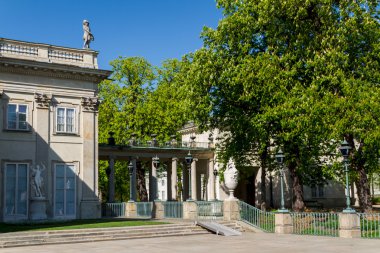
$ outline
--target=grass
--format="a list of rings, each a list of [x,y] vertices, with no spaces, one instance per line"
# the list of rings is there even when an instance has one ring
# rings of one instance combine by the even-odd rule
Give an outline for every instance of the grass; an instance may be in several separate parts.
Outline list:
[[[371,217],[370,214],[367,218],[361,217],[361,223],[360,221],[361,229],[361,236],[364,238],[379,238],[380,240],[380,216]]]
[[[35,223],[11,224],[0,223],[0,233],[18,232],[25,231],[36,231],[59,230],[81,229],[94,228],[100,228],[119,227],[138,226],[155,225],[170,224],[166,222],[149,221],[143,220],[107,219],[97,219],[95,220],[78,220],[57,222]]]

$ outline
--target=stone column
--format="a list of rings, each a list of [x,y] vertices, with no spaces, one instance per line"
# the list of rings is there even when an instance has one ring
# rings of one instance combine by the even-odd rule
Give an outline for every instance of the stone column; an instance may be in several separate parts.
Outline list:
[[[192,200],[196,201],[197,199],[197,181],[196,172],[197,174],[196,167],[197,160],[195,157],[191,165],[191,196]]]
[[[157,171],[155,166],[152,160],[151,169],[151,173],[149,181],[149,201],[152,201],[157,200]]]
[[[172,165],[169,158],[169,161],[167,163],[166,183],[166,201],[168,201],[172,200],[172,184],[171,180],[172,170]],[[164,198],[161,199],[164,200]]]
[[[282,213],[278,212],[276,213],[275,214],[275,233],[282,234],[291,234],[293,231],[293,225],[291,216],[289,212],[284,212]]]
[[[110,156],[109,159],[109,173],[108,190],[108,202],[111,203],[115,201],[115,175],[114,164],[115,160],[114,156]]]
[[[184,165],[183,163],[182,178],[182,197],[183,201],[187,200],[189,197],[188,193],[189,191],[189,186],[188,181],[189,183],[188,176],[189,176],[188,172],[188,168],[185,163]]]
[[[137,199],[137,188],[136,177],[137,167],[137,163],[136,158],[133,158],[132,161],[133,166],[132,183],[132,195],[133,201],[136,201]]]
[[[209,202],[211,200],[216,200],[215,185],[215,177],[213,173],[214,167],[214,159],[209,159],[208,162],[209,162],[208,167],[208,187],[209,191],[208,198]]]
[[[171,200],[177,200],[177,166],[178,159],[176,158],[172,158],[171,175],[171,179],[170,177],[171,183]]]
[[[356,213],[339,213],[339,237],[346,238],[359,238],[361,237],[360,224],[360,218],[358,214]]]

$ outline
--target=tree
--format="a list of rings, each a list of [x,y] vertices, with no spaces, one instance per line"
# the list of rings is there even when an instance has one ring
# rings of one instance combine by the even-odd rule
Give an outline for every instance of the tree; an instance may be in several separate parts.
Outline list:
[[[148,96],[152,91],[153,82],[156,77],[154,69],[145,59],[138,57],[133,57],[129,58],[119,58],[111,62],[113,73],[110,80],[106,80],[99,84],[99,96],[102,102],[99,107],[99,138],[100,142],[106,142],[109,132],[114,132],[114,137],[117,144],[126,144],[131,138],[132,134],[137,134],[138,137],[145,137],[150,131],[143,122],[144,118],[137,116],[140,109],[144,104]],[[144,166],[137,166],[137,180],[140,184],[138,188],[138,192],[140,199],[145,200],[146,194],[145,180],[144,179],[145,173]],[[124,183],[128,180],[118,180],[115,192],[116,196],[120,196],[118,200],[122,200],[125,192],[130,188]],[[115,163],[115,175],[127,175],[127,163]],[[100,186],[105,184],[101,181],[103,177],[100,178]],[[124,177],[116,177],[121,179]],[[107,168],[103,167],[104,171]]]
[[[102,101],[99,110],[99,136],[100,142],[106,142],[109,132],[114,132],[114,137],[117,144],[126,144],[131,138],[133,133],[135,138],[142,140],[147,140],[151,138],[151,134],[157,134],[157,139],[161,141],[168,140],[172,134],[177,134],[177,130],[183,126],[188,120],[187,112],[190,108],[187,106],[186,91],[182,84],[181,68],[186,64],[176,60],[166,60],[160,68],[152,67],[145,59],[138,57],[130,58],[119,58],[111,62],[113,73],[110,80],[103,81],[99,86],[99,96]],[[137,186],[138,198],[144,202],[148,198],[145,183],[145,171],[148,166],[144,163],[137,163]],[[127,163],[117,163],[115,167],[117,175],[127,170]],[[123,196],[121,192],[127,188],[123,185],[126,180],[121,180],[119,188],[116,189],[116,195]],[[105,189],[104,174],[100,179],[100,185]]]
[[[238,161],[244,162],[251,157],[265,157],[273,159],[266,155],[270,144],[283,147],[287,155],[287,163],[293,183],[293,208],[300,211],[304,207],[302,185],[311,181],[322,181],[332,175],[326,172],[324,160],[327,156],[336,154],[336,143],[330,140],[354,131],[347,129],[356,129],[356,122],[349,127],[340,120],[347,117],[347,110],[339,110],[341,100],[349,100],[347,84],[355,84],[360,91],[353,94],[356,100],[361,93],[376,101],[371,105],[363,101],[365,109],[379,106],[376,99],[363,90],[363,85],[373,88],[378,86],[379,78],[378,70],[379,58],[379,22],[377,13],[378,1],[313,1],[293,0],[289,1],[273,0],[260,1],[256,0],[218,0],[217,5],[224,10],[224,19],[220,21],[216,29],[205,28],[202,34],[204,41],[204,47],[188,57],[191,62],[191,67],[187,72],[187,85],[191,91],[192,105],[203,110],[191,110],[202,128],[217,128],[228,133],[222,144],[222,157],[234,156]],[[349,103],[351,111],[359,121],[363,115],[355,103]],[[375,136],[377,119],[371,125],[367,124],[361,133],[371,130],[371,136]],[[377,145],[368,145],[372,149]]]
[[[136,112],[136,118],[139,118],[142,123],[149,133],[153,133],[157,134],[157,139],[164,141],[169,140],[171,135],[176,135],[178,130],[188,121],[188,112],[189,110],[186,87],[183,86],[182,81],[182,69],[186,64],[176,59],[174,59],[164,61],[162,66],[156,69],[157,73],[155,82],[156,84],[155,89],[147,95],[146,99]]]

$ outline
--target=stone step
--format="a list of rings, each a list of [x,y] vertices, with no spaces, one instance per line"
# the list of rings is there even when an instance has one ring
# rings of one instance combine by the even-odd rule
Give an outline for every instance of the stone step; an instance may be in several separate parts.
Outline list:
[[[206,231],[194,231],[190,232],[177,233],[157,234],[144,234],[140,235],[122,236],[108,236],[104,237],[76,238],[68,240],[67,238],[64,240],[58,240],[58,237],[56,240],[44,239],[46,240],[39,239],[41,240],[25,241],[13,241],[7,242],[0,244],[0,248],[18,247],[27,246],[39,245],[54,244],[66,244],[92,242],[100,241],[119,240],[137,239],[148,238],[166,237],[173,236],[186,236],[195,235],[210,234]]]
[[[176,224],[166,225],[144,226],[128,227],[106,228],[102,228],[82,229],[62,230],[40,231],[16,232],[1,234],[0,241],[7,238],[24,237],[50,236],[57,235],[64,236],[67,234],[71,235],[76,234],[84,234],[88,233],[95,234],[114,233],[120,231],[143,231],[150,230],[148,231],[157,230],[163,230],[188,229],[195,228],[194,224],[186,223],[188,224]]]
[[[0,240],[0,248],[37,245],[46,244],[57,244],[86,242],[110,240],[116,240],[129,239],[142,238],[159,237],[189,235],[208,234],[208,231],[192,224],[177,224],[174,226],[167,226],[164,228],[159,228],[161,225],[152,226],[148,228],[141,229],[136,229],[136,227],[130,228],[112,230],[112,229],[106,231],[99,229],[103,231],[90,231],[87,229],[81,231],[69,230],[76,232],[72,233],[54,233],[55,231],[44,231],[49,233],[34,235],[19,235],[11,237],[7,236],[6,238],[2,237]]]
[[[182,228],[189,227],[194,227],[194,223],[178,223],[174,224],[153,225],[145,226],[118,227],[102,228],[96,228],[80,229],[56,230],[34,231],[14,232],[1,234],[0,240],[6,237],[10,237],[30,235],[36,236],[37,235],[46,235],[74,233],[83,233],[87,231],[92,233],[97,232],[104,232],[131,230],[164,229],[168,229],[182,227]]]

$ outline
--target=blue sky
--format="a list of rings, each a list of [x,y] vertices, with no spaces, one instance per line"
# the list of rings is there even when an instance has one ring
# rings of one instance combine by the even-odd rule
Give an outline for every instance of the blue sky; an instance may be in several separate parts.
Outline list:
[[[216,8],[215,0],[97,0],[63,0],[59,1],[49,0],[0,0],[0,37],[19,40],[43,43],[78,48],[82,48],[82,20],[86,19],[90,21],[91,30],[95,37],[95,41],[91,45],[92,49],[100,51],[99,60],[100,68],[110,69],[108,62],[120,56],[142,56],[154,65],[160,65],[163,60],[171,58],[179,58],[186,53],[194,51],[202,46],[202,42],[199,37],[203,26],[216,27],[218,22],[222,17],[221,11]]]

